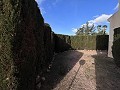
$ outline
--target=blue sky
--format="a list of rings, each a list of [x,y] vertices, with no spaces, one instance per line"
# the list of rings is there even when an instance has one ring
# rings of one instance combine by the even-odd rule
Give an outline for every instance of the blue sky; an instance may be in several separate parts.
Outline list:
[[[88,20],[90,23],[94,23],[96,25],[108,25],[108,30],[109,28],[109,23],[107,21],[108,18],[117,11],[119,5],[118,4],[118,0],[36,0],[43,16],[46,23],[49,23],[52,28],[52,30],[56,33],[63,34],[74,35],[77,28],[81,27],[81,25],[85,24]]]

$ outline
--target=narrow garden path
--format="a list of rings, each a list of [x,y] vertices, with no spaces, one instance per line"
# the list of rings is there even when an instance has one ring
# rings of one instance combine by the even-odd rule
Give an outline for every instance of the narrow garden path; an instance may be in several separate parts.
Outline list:
[[[107,57],[107,52],[105,51],[95,51],[77,50],[76,51],[72,50],[74,51],[69,51],[57,54],[55,57],[55,59],[52,64],[50,71],[46,74],[45,79],[42,83],[42,86],[40,90],[120,90],[120,68],[116,67],[116,66],[114,63],[113,59]]]

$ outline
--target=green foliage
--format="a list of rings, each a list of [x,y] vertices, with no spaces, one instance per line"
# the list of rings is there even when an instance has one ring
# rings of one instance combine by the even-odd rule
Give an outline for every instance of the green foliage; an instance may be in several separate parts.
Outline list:
[[[100,36],[96,35],[89,35],[83,36],[85,35],[81,35],[77,36],[72,36],[71,39],[71,44],[72,48],[77,49],[84,50],[82,49],[93,50],[107,50],[108,48],[108,37],[109,39],[108,35],[98,35]]]
[[[86,22],[86,24],[82,26],[82,27],[77,30],[76,35],[92,35],[95,31],[95,27],[93,23],[91,26],[89,22]]]
[[[84,42],[86,42],[82,40],[84,40],[84,36],[80,35],[82,36],[71,36],[71,47],[72,45],[73,49],[77,49],[82,50],[84,49]]]
[[[45,65],[43,66],[46,66],[48,68],[49,65],[52,60],[52,59],[54,52],[54,33],[53,33],[51,28],[50,25],[45,23],[44,36],[44,42],[45,56],[44,54],[45,61]]]
[[[72,36],[56,35],[55,40],[56,38],[55,44],[55,48],[56,46],[55,50],[58,52],[67,50],[72,49],[85,50],[83,49],[90,50],[107,50],[108,48],[108,40],[109,36],[107,35],[101,35],[95,36],[97,35],[82,35]],[[66,40],[69,40],[70,43],[66,42]],[[71,37],[68,39],[66,39],[66,37]]]
[[[106,31],[107,27],[107,25],[103,25],[102,27],[102,25],[98,25],[97,27],[97,31],[96,33],[96,28],[93,23],[92,26],[88,21],[86,24],[81,27],[82,28],[77,29],[76,35],[107,35]]]
[[[120,67],[120,26],[118,29],[117,27],[114,31],[114,40],[112,48],[112,52],[113,54],[114,60],[117,66]]]
[[[40,53],[43,51],[43,37],[44,23],[42,17],[35,1],[31,0],[20,0],[21,4],[19,4],[17,5],[21,5],[21,9],[19,10],[20,14],[21,15],[19,20],[21,20],[21,21],[17,29],[16,30],[16,35],[14,37],[14,48],[13,46],[14,61],[16,68],[17,71],[19,71],[15,73],[16,79],[18,84],[17,87],[18,90],[33,90],[35,87],[35,80],[37,76],[39,69],[37,68],[41,67],[36,64],[38,64],[40,65],[42,61],[43,59],[43,54]],[[40,59],[41,61],[39,61]]]
[[[35,81],[37,76],[40,75],[43,70],[44,67],[42,67],[44,62],[44,50],[45,52],[44,45],[44,21],[39,9],[38,8],[37,3],[33,0],[4,0],[0,1],[0,90],[25,90],[34,90],[35,88],[36,81]]]
[[[98,25],[97,28],[97,32],[98,30],[97,35],[106,35],[106,33],[107,25],[103,25],[102,27],[102,25]]]
[[[108,50],[108,45],[109,39],[109,35],[97,35],[96,38],[96,49],[99,50]]]
[[[66,35],[57,34],[53,35],[55,36],[55,52],[61,52],[69,50],[71,48],[70,44],[71,44],[70,36]]]
[[[16,28],[17,28],[18,23],[15,22],[21,22],[19,21],[20,15],[19,11],[20,7],[20,6],[17,5],[21,3],[17,0],[16,1],[10,0],[1,0],[0,3],[0,90],[5,90],[16,89],[16,82],[17,84],[15,77],[13,75],[15,71],[14,69],[15,69],[14,61],[13,56],[13,50],[12,52],[13,46],[13,42]]]

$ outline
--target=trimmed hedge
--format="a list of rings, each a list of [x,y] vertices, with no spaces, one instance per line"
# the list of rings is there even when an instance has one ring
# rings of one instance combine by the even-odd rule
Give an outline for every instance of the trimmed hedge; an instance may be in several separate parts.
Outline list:
[[[71,43],[70,36],[66,35],[56,34],[54,34],[55,42],[55,52],[58,52],[56,53],[66,51],[70,49],[71,47]]]
[[[55,39],[55,48],[56,46],[55,50],[56,52],[60,52],[65,51],[70,49],[85,50],[83,49],[90,50],[108,50],[108,42],[109,36],[107,35],[96,35],[98,36],[91,35],[93,36],[89,35],[87,36],[83,35],[75,36],[62,35],[56,34],[55,37],[56,41]]]
[[[39,80],[35,80],[38,76],[41,77],[43,76],[48,65],[52,59],[54,52],[53,54],[54,42],[53,37],[54,35],[50,27],[49,27],[44,24],[44,20],[39,9],[35,0],[4,0],[0,1],[0,90],[32,90],[36,89],[36,84],[40,82],[40,77]]]
[[[52,60],[52,59],[54,52],[54,33],[53,33],[51,28],[50,25],[46,24],[45,23],[44,36],[44,42],[45,56],[44,54],[45,65],[44,66],[48,67],[50,63]]]
[[[71,36],[71,45],[73,47],[73,49],[78,49],[81,50],[84,49],[84,41],[83,41],[84,40],[84,36],[81,36],[81,37],[80,36]],[[80,38],[79,37],[80,37]]]
[[[1,0],[0,3],[0,90],[7,90],[16,89],[17,87],[17,81],[15,76],[14,78],[14,72],[16,71],[15,68],[16,68],[14,64],[14,59],[15,61],[13,54],[14,56],[13,50],[12,52],[14,40],[14,35],[16,35],[16,29],[18,29],[18,25],[22,24],[21,23],[20,14],[19,10],[21,9],[21,3],[17,0],[16,1],[10,0]]]
[[[108,50],[108,40],[109,36],[107,35],[101,35],[93,36],[95,35],[90,36],[92,35],[85,36],[81,35],[82,36],[71,36],[71,45],[73,49],[77,49],[82,50],[86,49],[87,50]]]
[[[44,32],[44,21],[42,15],[41,15],[39,10],[37,6],[37,3],[33,0],[20,0],[20,4],[17,5],[21,5],[21,9],[17,12],[20,12],[20,19],[18,20],[21,20],[19,27],[19,28],[16,29],[16,35],[14,36],[13,49],[13,56],[16,68],[15,76],[17,81],[17,90],[34,90],[36,85],[36,77],[42,72],[42,68],[41,67],[44,61],[44,56],[43,58],[44,52],[43,54],[44,48],[43,44],[44,44],[43,40]]]
[[[82,50],[86,49],[89,50],[95,50],[96,48],[96,36],[84,36],[80,35],[82,36],[71,36],[71,45],[73,49],[77,49]]]
[[[112,52],[113,54],[114,60],[117,66],[120,67],[120,27],[115,29],[114,30],[114,39],[112,48]]]
[[[108,48],[109,36],[107,35],[97,35],[96,38],[96,50],[108,50]]]

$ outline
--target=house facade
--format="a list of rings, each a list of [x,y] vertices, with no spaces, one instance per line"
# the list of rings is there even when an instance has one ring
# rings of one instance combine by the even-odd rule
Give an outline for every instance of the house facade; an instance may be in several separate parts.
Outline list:
[[[120,27],[120,4],[119,6],[119,10],[108,19],[108,20],[110,23],[110,27],[109,38],[109,42],[108,53],[108,57],[109,57],[113,58],[112,51],[113,39],[114,35],[113,37],[114,33],[114,29]],[[119,0],[119,4],[120,2],[120,0]]]

